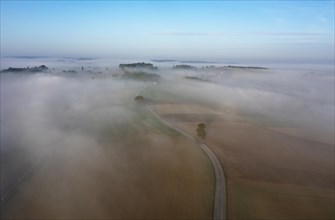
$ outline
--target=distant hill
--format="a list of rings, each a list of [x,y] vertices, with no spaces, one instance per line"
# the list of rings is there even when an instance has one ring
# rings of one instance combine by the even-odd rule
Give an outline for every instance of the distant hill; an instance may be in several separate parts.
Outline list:
[[[47,56],[5,56],[6,58],[10,58],[25,59],[39,59],[50,58]]]
[[[186,63],[201,64],[219,64],[222,62],[208,61],[194,61],[190,60],[188,61],[179,61],[182,63]]]
[[[269,69],[264,67],[250,66],[242,66],[228,65],[229,66],[224,66],[229,68],[244,69]]]
[[[150,59],[154,62],[173,62],[186,63],[201,64],[218,64],[222,62],[212,61],[205,61],[189,60],[181,60],[165,59]]]
[[[174,60],[164,59],[152,59],[153,62],[178,62],[178,60]]]

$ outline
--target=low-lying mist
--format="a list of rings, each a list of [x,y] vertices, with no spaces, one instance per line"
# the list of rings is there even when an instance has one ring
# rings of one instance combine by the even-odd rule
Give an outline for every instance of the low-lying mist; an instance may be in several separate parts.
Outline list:
[[[27,74],[1,74],[1,151],[5,151],[12,146],[25,145],[25,149],[56,146],[63,145],[58,142],[75,134],[94,139],[99,132],[110,125],[116,127],[133,116],[133,99],[135,95],[148,88],[147,82],[115,77],[115,74],[123,74],[117,68],[101,66],[94,65],[94,60],[88,63],[76,62],[71,69],[76,69],[78,73],[63,73],[64,65],[58,68],[56,63],[49,62],[53,68],[49,73]],[[249,69],[218,67],[187,70],[179,70],[163,68],[153,72],[161,75],[162,79],[155,87],[155,93],[165,92],[189,102],[196,102],[233,113],[240,114],[255,120],[260,119],[269,121],[269,125],[274,127],[281,124],[298,129],[307,136],[311,135],[316,136],[319,141],[333,144],[334,122],[334,74],[331,68],[325,69],[320,65],[321,72],[315,68],[310,71],[304,69],[300,70],[275,69]],[[85,72],[80,72],[81,66],[85,67]],[[86,71],[89,69],[97,71]]]
[[[209,69],[175,71],[168,84],[161,86],[161,88],[180,97],[184,97],[184,101],[191,100],[228,112],[240,115],[253,122],[260,123],[265,126],[272,127],[282,126],[295,129],[304,137],[313,139],[325,143],[334,144],[334,73],[332,69],[324,70],[320,71],[316,70],[308,71],[304,70],[270,69],[215,68]],[[171,75],[168,71],[161,75]],[[179,76],[178,82],[174,79]]]
[[[100,63],[90,59],[89,63],[76,61],[59,66],[55,63],[49,63],[52,67],[48,73],[1,73],[1,181],[2,189],[7,186],[21,168],[32,164],[45,154],[51,154],[71,148],[74,151],[70,155],[95,153],[88,150],[93,147],[97,148],[105,146],[107,140],[111,143],[116,142],[121,138],[131,138],[133,133],[132,129],[137,126],[135,119],[138,115],[138,105],[134,100],[135,95],[142,94],[149,104],[169,102],[181,102],[201,105],[224,113],[238,115],[246,120],[268,128],[279,127],[291,128],[297,131],[299,137],[310,140],[334,145],[334,69],[321,67],[308,70],[303,68],[293,70],[276,68],[258,69],[219,67],[214,67],[179,70],[163,67],[148,72],[160,75],[162,79],[157,82],[120,77],[124,73],[115,66]],[[67,155],[56,153],[59,160]],[[104,158],[102,150],[101,156],[93,156],[94,159]],[[152,143],[159,143],[156,138]],[[145,96],[150,93],[150,97]],[[67,70],[76,70],[71,72]]]
[[[15,73],[1,74],[1,198],[15,183],[17,178],[21,178],[35,164],[53,155],[61,162],[64,155],[59,153],[70,149],[80,155],[88,155],[97,150],[103,155],[103,151],[99,150],[107,141],[111,142],[113,138],[128,136],[122,134],[135,114],[133,98],[144,86],[137,82],[107,79],[97,80],[88,75],[73,77],[66,76],[63,72],[59,71],[54,73],[39,73],[35,74],[27,73]]]
[[[175,133],[164,127],[145,113],[144,105],[135,102],[134,98],[146,88],[147,82],[126,79],[113,75],[118,72],[112,71],[106,74],[86,73],[64,73],[61,68],[45,73],[1,73],[1,195],[3,212],[1,217],[18,218],[75,218],[79,217],[100,218],[132,218],[143,219],[143,217],[155,219],[170,215],[170,218],[199,215],[206,219],[211,211],[212,173],[208,170],[206,158],[198,148],[193,149],[194,153],[189,151],[193,146],[192,142],[183,139]],[[199,159],[197,167],[192,164],[193,158]],[[153,205],[157,208],[148,213]],[[189,202],[189,198],[193,198],[195,202]],[[12,195],[16,196],[12,203]],[[88,204],[89,208],[83,208]]]
[[[26,138],[25,145],[30,145],[29,142],[33,145],[40,145],[36,141],[48,142],[55,138],[71,136],[72,132],[80,134],[85,134],[86,137],[96,133],[99,128],[111,123],[116,123],[132,116],[132,107],[127,108],[127,105],[132,105],[133,98],[143,86],[139,83],[133,82],[117,81],[109,79],[95,79],[85,77],[71,78],[60,75],[52,74],[3,74],[1,77],[1,128],[2,141],[13,139],[17,141],[16,134],[21,138]],[[8,144],[2,144],[3,149],[7,148]]]

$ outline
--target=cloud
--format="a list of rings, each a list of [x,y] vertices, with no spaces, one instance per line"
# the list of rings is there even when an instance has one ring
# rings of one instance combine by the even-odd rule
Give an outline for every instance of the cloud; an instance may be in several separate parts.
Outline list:
[[[248,34],[260,35],[264,35],[281,36],[316,36],[325,35],[325,33],[315,32],[252,32]]]
[[[171,32],[156,32],[151,34],[155,35],[159,35],[176,36],[219,36],[238,35],[242,35],[240,34],[247,35],[254,35],[273,36],[317,36],[324,35],[327,33],[315,32],[187,32],[177,31],[173,31]]]
[[[224,33],[218,33],[202,32],[158,32],[156,33],[151,33],[154,35],[163,35],[180,36],[198,36],[215,35],[221,35]]]

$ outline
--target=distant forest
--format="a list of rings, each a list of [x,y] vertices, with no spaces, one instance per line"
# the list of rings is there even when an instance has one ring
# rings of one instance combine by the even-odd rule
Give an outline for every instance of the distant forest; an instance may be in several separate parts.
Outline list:
[[[182,65],[175,65],[174,64],[173,69],[196,69],[196,67],[190,65],[184,64],[180,64]]]
[[[10,67],[7,69],[1,71],[2,73],[15,72],[33,72],[35,73],[40,72],[44,72],[48,70],[48,67],[44,66],[46,65],[42,65],[29,68],[31,67],[21,68],[16,68]]]
[[[154,65],[150,63],[138,62],[139,63],[123,64],[119,64],[119,68],[121,69],[130,68],[142,68],[154,70],[157,70],[157,67],[153,66]]]

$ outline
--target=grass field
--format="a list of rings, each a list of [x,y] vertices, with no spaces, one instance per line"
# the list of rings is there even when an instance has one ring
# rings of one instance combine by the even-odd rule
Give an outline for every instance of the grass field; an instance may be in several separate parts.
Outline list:
[[[10,218],[46,219],[51,218],[71,219],[75,218],[108,219],[160,219],[164,218],[171,219],[210,219],[211,215],[213,191],[213,176],[210,165],[200,150],[197,150],[193,144],[181,137],[172,137],[155,133],[149,134],[137,135],[127,140],[121,139],[97,149],[93,146],[79,146],[81,152],[78,156],[78,149],[68,149],[53,153],[52,158],[44,165],[38,167],[19,189],[16,195],[8,206],[4,218]]]
[[[5,219],[72,219],[76,218],[97,219],[211,219],[213,212],[214,178],[211,163],[202,150],[194,143],[160,122],[146,109],[147,105],[172,124],[196,137],[199,122],[205,124],[206,137],[205,142],[217,156],[224,169],[227,182],[228,219],[334,219],[334,186],[335,182],[334,167],[334,147],[329,133],[324,136],[319,132],[309,135],[292,120],[291,110],[284,108],[283,115],[291,116],[282,121],[274,114],[264,111],[263,107],[276,111],[281,104],[291,100],[282,95],[278,96],[260,89],[237,89],[233,86],[221,87],[217,84],[183,79],[176,81],[165,79],[156,84],[109,79],[94,79],[81,82],[58,79],[41,78],[53,82],[56,86],[53,91],[56,95],[50,94],[40,97],[40,89],[25,102],[15,103],[13,109],[25,111],[6,112],[13,119],[6,121],[15,129],[6,131],[13,136],[7,139],[8,147],[0,149],[5,153],[4,169],[2,182],[9,183],[21,168],[37,161],[36,166],[23,178],[19,182],[11,194],[11,198],[2,209],[1,217]],[[144,96],[144,103],[138,103],[133,100],[138,95]],[[272,108],[272,97],[279,99],[279,103]],[[271,108],[263,103],[271,100]],[[322,108],[323,112],[328,113],[328,109]],[[219,92],[226,92],[222,97]]]
[[[207,134],[206,143],[216,154],[220,160],[226,173],[228,181],[228,209],[229,219],[334,219],[334,146],[301,139],[300,137],[290,136],[272,131],[257,125],[250,124],[240,116],[221,113],[202,106],[180,104],[176,104],[160,104],[154,105],[154,109],[163,117],[178,127],[195,136],[197,123],[202,122],[206,123]]]
[[[2,212],[2,219],[72,219],[76,218],[93,219],[211,219],[214,193],[214,178],[212,168],[208,159],[197,145],[159,122],[141,105],[131,105],[127,106],[133,108],[134,113],[109,123],[103,123],[98,127],[80,128],[86,133],[94,132],[95,139],[88,138],[84,140],[82,136],[71,135],[66,136],[65,145],[52,148],[41,160],[39,164],[18,186],[15,193]],[[75,129],[76,125],[69,123],[65,126],[69,132]]]

